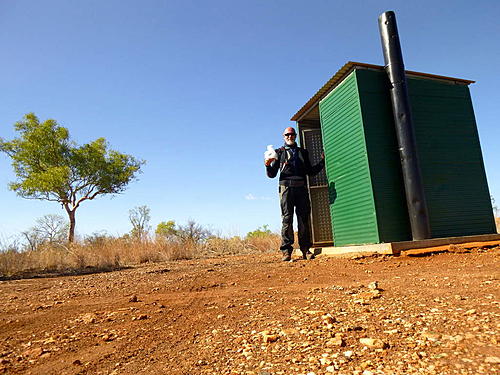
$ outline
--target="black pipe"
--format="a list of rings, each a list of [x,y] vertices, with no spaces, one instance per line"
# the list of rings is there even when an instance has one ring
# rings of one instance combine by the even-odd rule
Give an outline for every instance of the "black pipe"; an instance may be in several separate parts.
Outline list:
[[[413,240],[427,239],[431,237],[429,220],[416,146],[415,135],[410,108],[410,104],[403,60],[396,21],[394,12],[389,11],[380,15],[378,19],[386,70],[390,81],[390,93],[398,143],[410,222]]]

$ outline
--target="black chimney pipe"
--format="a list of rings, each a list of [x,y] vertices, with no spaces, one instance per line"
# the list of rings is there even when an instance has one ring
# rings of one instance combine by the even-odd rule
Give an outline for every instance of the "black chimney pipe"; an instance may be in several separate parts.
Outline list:
[[[414,129],[412,120],[404,66],[395,15],[391,10],[380,15],[378,19],[386,70],[390,81],[390,92],[403,175],[407,203],[413,240],[421,240],[430,238],[431,234],[427,208],[422,180],[416,146]]]

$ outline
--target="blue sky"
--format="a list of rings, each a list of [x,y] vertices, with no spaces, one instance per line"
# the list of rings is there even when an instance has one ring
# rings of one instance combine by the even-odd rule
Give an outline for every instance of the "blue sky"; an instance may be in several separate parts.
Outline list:
[[[278,231],[280,222],[276,180],[267,179],[264,172],[263,154],[268,144],[281,145],[281,130],[290,124],[291,117],[347,60],[383,65],[377,18],[383,11],[396,11],[406,69],[475,80],[470,86],[491,194],[500,202],[499,141],[500,89],[500,1],[363,1],[359,2],[270,0],[152,1],[111,0],[87,1],[66,0],[26,1],[0,1],[1,88],[0,93],[0,136],[7,139],[14,138],[13,126],[25,113],[34,112],[41,119],[53,118],[69,129],[72,138],[81,144],[104,136],[113,148],[147,161],[139,178],[121,195],[84,202],[77,212],[77,232],[82,235],[104,230],[111,234],[121,234],[130,230],[127,210],[144,204],[151,208],[152,225],[172,219],[181,224],[191,219],[226,235],[242,235],[264,224]],[[0,154],[0,239],[9,239],[34,224],[35,219],[49,213],[66,215],[57,203],[21,199],[6,186],[14,177],[7,155]]]

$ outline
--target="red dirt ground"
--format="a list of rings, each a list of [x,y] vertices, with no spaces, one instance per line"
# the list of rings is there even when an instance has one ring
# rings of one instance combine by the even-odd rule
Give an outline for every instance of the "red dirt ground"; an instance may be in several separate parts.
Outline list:
[[[374,256],[322,257],[309,261],[281,262],[279,254],[253,255],[162,263],[97,274],[4,281],[0,283],[0,374],[254,374],[258,375],[291,374],[492,374],[500,371],[500,308],[499,278],[500,248],[475,248],[469,251],[454,246],[447,252],[417,257]]]

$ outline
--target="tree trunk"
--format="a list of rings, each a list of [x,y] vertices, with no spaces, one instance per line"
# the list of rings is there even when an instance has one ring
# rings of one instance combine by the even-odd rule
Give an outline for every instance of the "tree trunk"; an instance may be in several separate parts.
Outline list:
[[[71,210],[69,207],[70,206],[65,206],[65,208],[68,214],[70,223],[69,229],[68,240],[69,243],[73,243],[74,241],[74,236],[76,223],[75,216],[75,211],[76,209]]]

